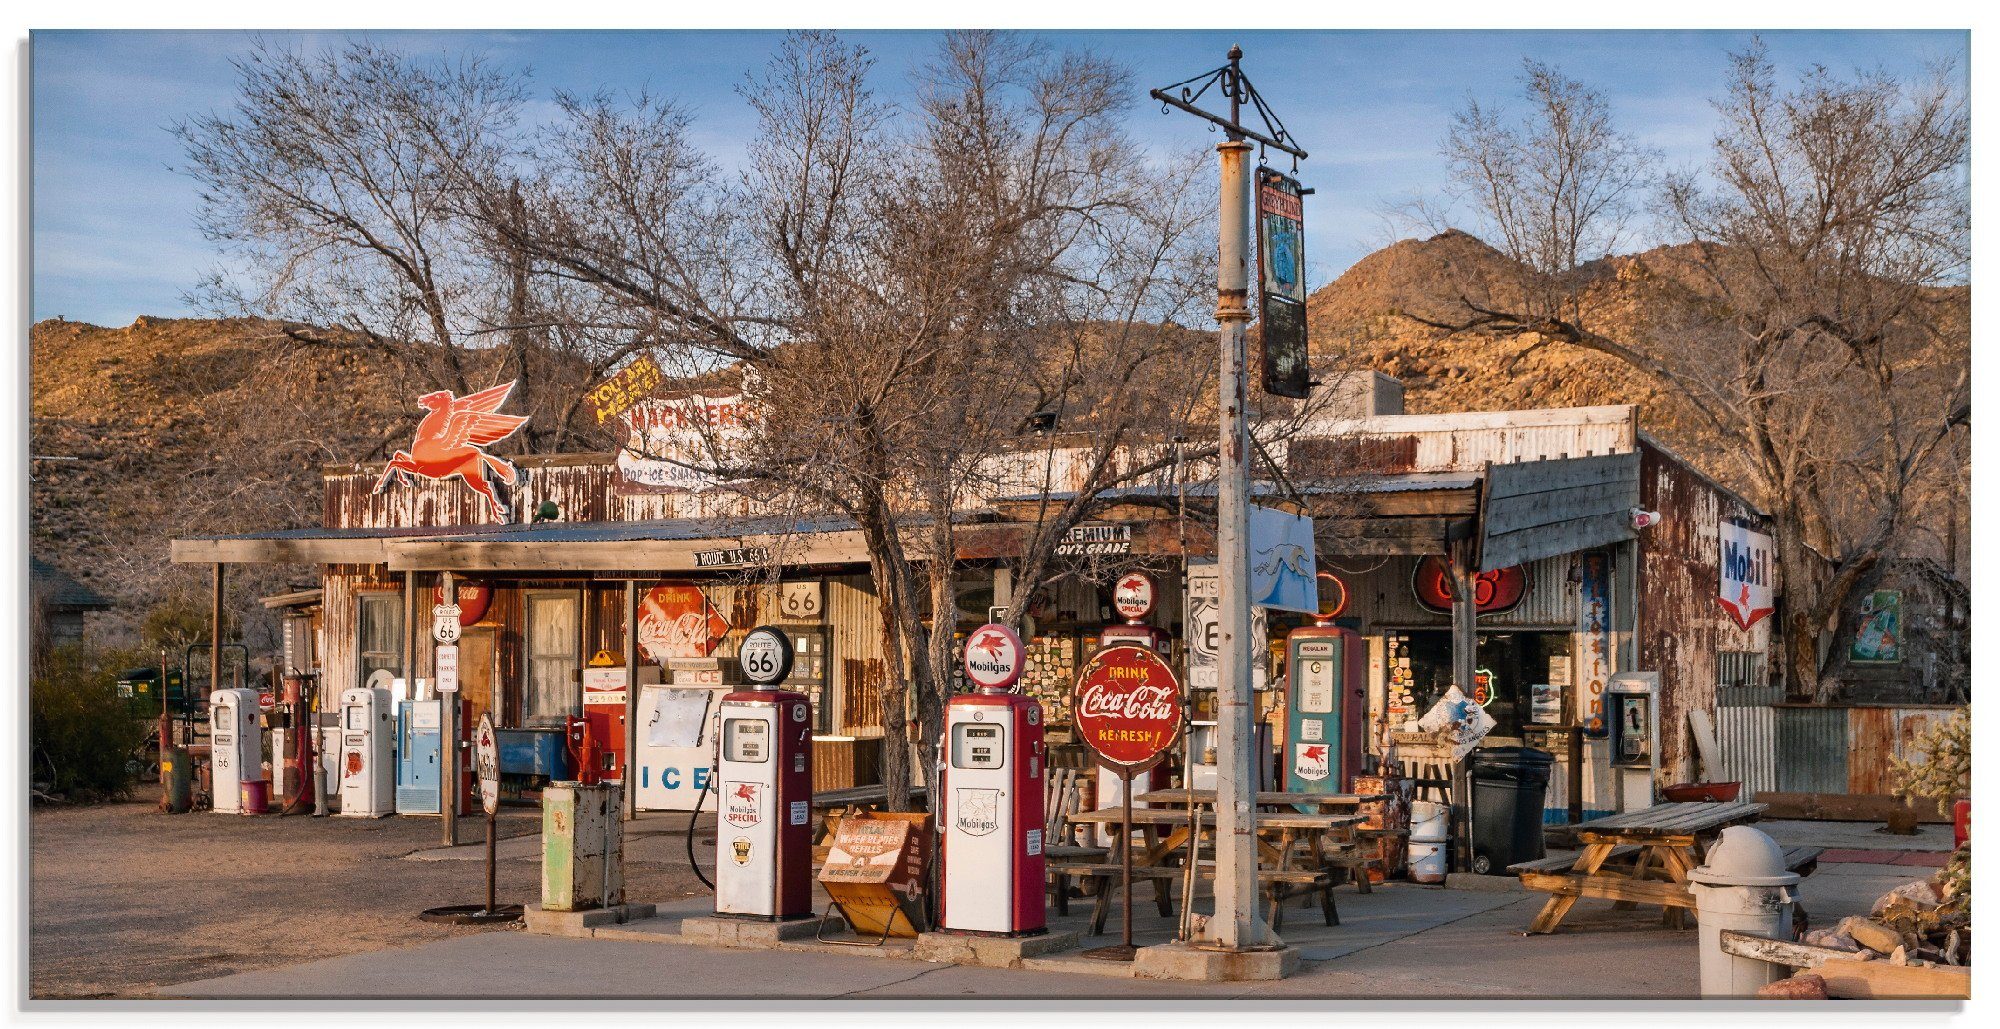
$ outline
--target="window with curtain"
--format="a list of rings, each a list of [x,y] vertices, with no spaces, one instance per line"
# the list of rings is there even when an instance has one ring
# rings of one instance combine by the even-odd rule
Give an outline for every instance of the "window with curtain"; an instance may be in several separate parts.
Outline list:
[[[357,639],[358,643],[357,686],[365,686],[376,671],[387,670],[393,675],[401,676],[402,640],[402,597],[394,593],[364,593],[357,596]]]
[[[577,594],[568,592],[528,593],[526,600],[526,684],[522,710],[524,724],[531,726],[561,726],[564,718],[575,713],[580,705],[578,671],[581,665],[579,650],[580,603]]]

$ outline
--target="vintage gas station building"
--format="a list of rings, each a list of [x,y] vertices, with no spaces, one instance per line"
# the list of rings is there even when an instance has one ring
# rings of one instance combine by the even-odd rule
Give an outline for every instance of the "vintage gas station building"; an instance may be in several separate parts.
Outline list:
[[[710,763],[701,727],[743,634],[760,623],[785,627],[800,657],[788,685],[814,700],[816,788],[828,790],[877,781],[884,667],[879,619],[860,533],[842,518],[775,516],[725,488],[683,493],[633,491],[614,453],[522,457],[511,522],[496,524],[488,504],[457,478],[375,488],[381,464],[324,469],[324,526],[175,540],[175,562],[216,565],[263,562],[319,565],[321,588],[266,600],[287,612],[285,667],[318,676],[324,721],[341,689],[374,684],[422,698],[436,675],[429,614],[449,574],[463,615],[458,674],[469,723],[488,711],[504,729],[502,768],[515,788],[569,775],[561,734],[567,718],[595,714],[598,736],[631,734],[630,797],[639,809],[690,809]],[[1497,724],[1484,743],[1542,745],[1559,756],[1545,815],[1565,820],[1575,799],[1586,816],[1651,802],[1651,787],[1697,778],[1745,778],[1769,754],[1724,748],[1720,768],[1697,768],[1689,712],[1715,718],[1722,693],[1769,692],[1773,618],[1741,628],[1720,596],[1725,546],[1769,544],[1760,513],[1645,435],[1635,406],[1406,416],[1394,381],[1379,378],[1353,405],[1283,447],[1286,481],[1257,483],[1261,503],[1302,505],[1315,518],[1318,567],[1347,598],[1335,620],[1367,641],[1368,752],[1380,751],[1383,729],[1421,716],[1450,683],[1454,647],[1475,646],[1481,698]],[[1026,691],[1045,705],[1055,761],[1063,758],[1069,685],[1105,627],[1120,621],[1109,605],[1110,582],[1135,567],[1153,573],[1162,599],[1148,621],[1171,634],[1176,668],[1200,634],[1181,589],[1183,559],[1201,560],[1208,533],[1177,520],[1177,494],[1197,498],[1213,485],[1197,481],[1114,490],[1100,514],[1065,546],[1076,566],[1030,614]],[[1011,567],[1042,496],[1010,494],[960,513],[964,585],[954,617],[968,630],[1011,602]],[[1476,641],[1456,633],[1442,573],[1454,560],[1480,575]],[[1616,672],[1657,672],[1657,691],[1620,705],[1606,690]],[[1283,635],[1308,619],[1271,612],[1269,682],[1283,682]],[[1604,727],[1583,735],[1580,797],[1570,797],[1568,730]],[[1265,717],[1283,733],[1282,689],[1262,693]]]

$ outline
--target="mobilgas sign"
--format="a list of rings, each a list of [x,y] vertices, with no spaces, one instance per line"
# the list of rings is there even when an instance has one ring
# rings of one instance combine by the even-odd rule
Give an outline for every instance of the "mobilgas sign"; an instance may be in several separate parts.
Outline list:
[[[1004,690],[1014,686],[1022,674],[1025,648],[1019,636],[1007,626],[996,624],[985,624],[968,635],[964,651],[964,665],[967,678],[984,689]]]
[[[1722,521],[1719,526],[1720,603],[1739,627],[1746,630],[1774,611],[1773,568],[1773,538],[1732,521]]]

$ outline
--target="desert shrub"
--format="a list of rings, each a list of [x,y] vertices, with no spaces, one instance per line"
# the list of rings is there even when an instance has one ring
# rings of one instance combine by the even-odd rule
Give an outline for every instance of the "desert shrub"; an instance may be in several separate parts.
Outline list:
[[[136,716],[128,700],[117,695],[116,680],[120,671],[137,663],[133,653],[71,645],[51,649],[31,683],[31,758],[30,781],[49,794],[86,802],[128,795],[135,779],[127,763],[154,730],[153,724]]]

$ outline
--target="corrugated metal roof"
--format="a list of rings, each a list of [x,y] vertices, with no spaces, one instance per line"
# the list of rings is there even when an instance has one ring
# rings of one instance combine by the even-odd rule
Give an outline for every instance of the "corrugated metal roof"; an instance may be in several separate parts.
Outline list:
[[[114,606],[108,599],[81,583],[64,571],[31,555],[31,594],[54,608],[101,610]]]

